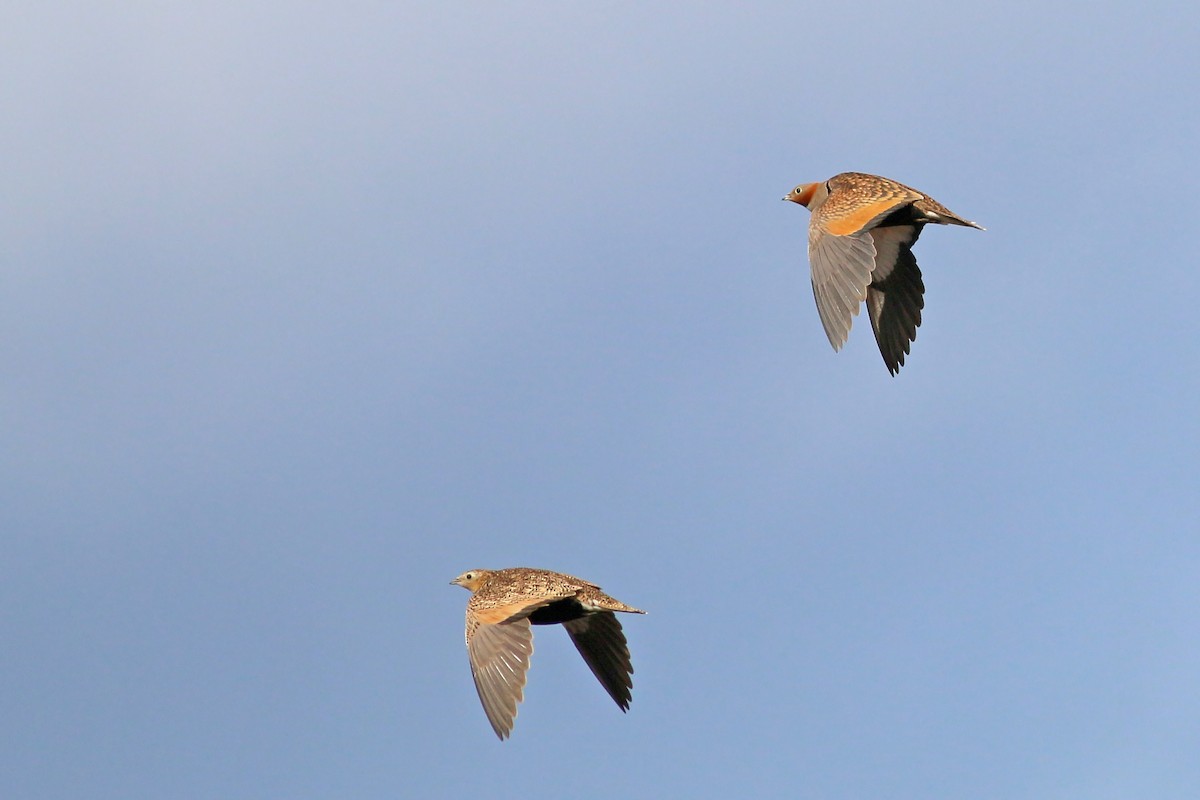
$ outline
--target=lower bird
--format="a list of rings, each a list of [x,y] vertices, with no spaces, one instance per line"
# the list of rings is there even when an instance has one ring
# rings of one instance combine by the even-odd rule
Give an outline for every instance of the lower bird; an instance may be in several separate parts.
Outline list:
[[[614,612],[646,613],[610,597],[592,583],[564,574],[529,567],[494,570],[479,569],[465,572],[450,582],[473,592],[466,609],[466,644],[476,689],[493,730],[502,741],[510,735],[523,692],[533,647],[531,625],[562,624],[590,669],[623,712],[628,709],[632,698],[632,666],[626,638]]]
[[[983,230],[982,226],[955,214],[924,193],[889,179],[864,173],[846,172],[821,182],[798,185],[782,199],[806,206],[811,211],[808,248],[814,294],[822,325],[835,351],[843,346],[862,303],[866,303],[877,343],[890,373],[894,376],[903,364],[921,322],[924,286],[921,274],[911,250],[926,223],[967,226]]]

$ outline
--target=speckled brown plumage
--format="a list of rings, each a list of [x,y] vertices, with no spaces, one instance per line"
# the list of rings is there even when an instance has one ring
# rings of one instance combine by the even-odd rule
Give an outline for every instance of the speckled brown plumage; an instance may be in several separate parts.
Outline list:
[[[896,374],[904,362],[922,319],[924,283],[911,248],[927,223],[982,227],[957,215],[920,191],[883,177],[849,171],[822,182],[799,185],[783,198],[807,206],[812,213],[809,230],[809,254],[814,295],[823,327],[835,351],[843,346],[861,306],[865,301],[879,348],[891,374]]]
[[[466,609],[466,642],[473,676],[482,705],[497,736],[503,740],[510,735],[522,695],[533,647],[530,625],[562,624],[593,673],[623,712],[630,707],[633,669],[623,629],[613,612],[646,613],[606,595],[597,585],[565,574],[530,568],[467,571],[451,582],[473,592]]]

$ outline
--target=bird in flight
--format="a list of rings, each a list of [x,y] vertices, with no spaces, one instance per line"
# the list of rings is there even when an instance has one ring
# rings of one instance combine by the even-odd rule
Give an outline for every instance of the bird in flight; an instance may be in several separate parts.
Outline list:
[[[495,570],[471,569],[450,582],[473,592],[466,609],[466,641],[472,673],[480,700],[496,735],[502,740],[510,735],[523,692],[533,647],[531,625],[562,624],[590,669],[622,711],[628,710],[632,697],[632,666],[626,638],[614,612],[646,613],[606,595],[595,584],[564,574],[529,567]]]
[[[864,173],[846,172],[825,181],[798,185],[782,199],[806,206],[811,212],[808,249],[814,295],[822,325],[835,352],[845,344],[855,315],[865,300],[878,346],[890,373],[895,376],[904,362],[921,321],[924,287],[922,276],[911,250],[926,223],[961,225],[983,230],[981,225],[958,216],[926,194],[889,179]]]

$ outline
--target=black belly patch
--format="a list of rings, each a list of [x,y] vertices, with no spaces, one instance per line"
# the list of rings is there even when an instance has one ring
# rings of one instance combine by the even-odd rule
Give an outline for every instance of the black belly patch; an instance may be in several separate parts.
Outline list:
[[[887,216],[874,227],[886,227],[916,225],[918,228],[928,222],[928,218],[910,204],[901,207]]]
[[[586,615],[581,605],[573,598],[555,601],[532,612],[528,618],[532,624],[537,625],[559,624],[580,618]]]

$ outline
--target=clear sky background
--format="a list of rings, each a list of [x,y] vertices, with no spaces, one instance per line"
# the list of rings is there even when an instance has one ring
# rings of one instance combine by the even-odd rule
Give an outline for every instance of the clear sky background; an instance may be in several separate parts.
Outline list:
[[[1194,3],[783,3],[648,9],[644,4],[276,3],[86,5],[11,9],[0,32],[0,548],[0,794],[7,798],[438,798],[442,797],[1189,798],[1200,796],[1200,330],[1194,309],[1200,130],[1200,14]],[[927,283],[925,322],[900,377],[890,378],[863,317],[838,355],[826,343],[809,289],[805,210],[779,200],[790,187],[850,169],[879,173],[915,186],[990,230],[930,228],[916,249]],[[476,699],[461,635],[467,593],[447,582],[467,568],[523,565],[573,572],[651,613],[624,619],[636,670],[632,710],[621,715],[558,628],[542,628],[513,739],[497,742]]]

